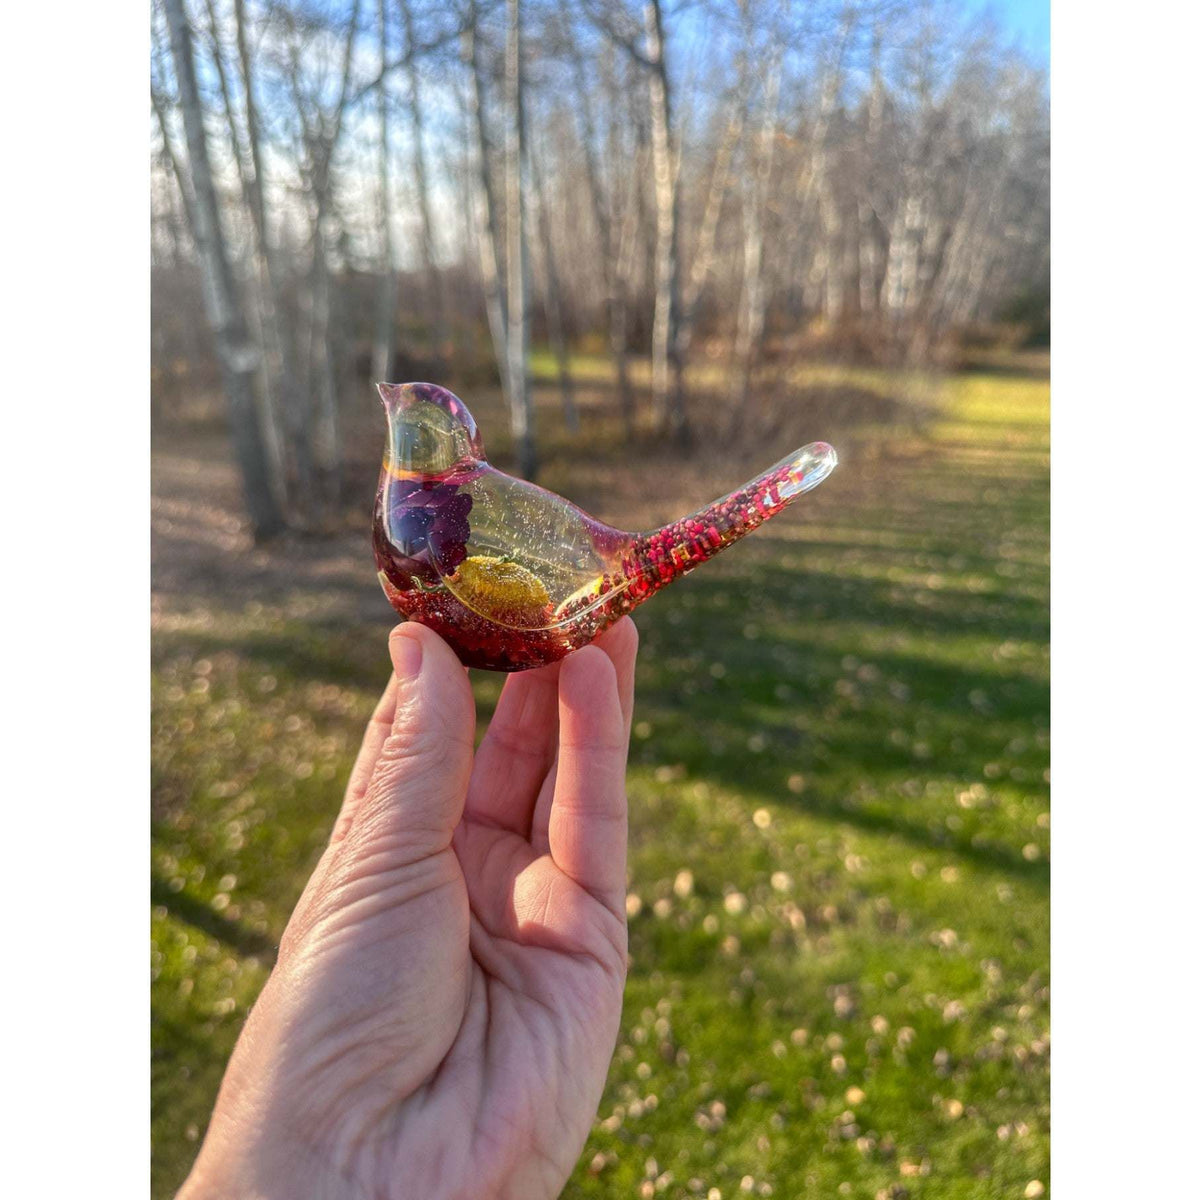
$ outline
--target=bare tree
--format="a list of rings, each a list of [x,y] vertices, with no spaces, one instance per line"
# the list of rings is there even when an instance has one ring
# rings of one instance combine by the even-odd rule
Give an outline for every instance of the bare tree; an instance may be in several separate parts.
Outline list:
[[[509,379],[508,328],[504,294],[499,275],[500,247],[491,146],[487,117],[487,84],[481,49],[479,12],[476,0],[469,0],[468,15],[463,34],[463,55],[470,72],[470,85],[467,92],[471,124],[474,130],[474,153],[478,183],[475,199],[480,274],[487,318],[503,391],[508,398],[513,393]]]
[[[507,113],[506,173],[508,368],[510,419],[517,461],[522,474],[530,480],[535,476],[537,466],[533,428],[533,411],[528,378],[529,334],[527,304],[529,270],[525,226],[528,171],[521,30],[521,0],[507,0],[507,25],[505,67]]]
[[[646,37],[646,62],[648,70],[656,223],[654,320],[652,354],[652,375],[655,411],[659,426],[678,441],[687,435],[687,424],[678,341],[679,266],[678,239],[679,193],[673,142],[671,92],[667,63],[662,7],[660,0],[647,0],[645,11]]]
[[[395,344],[396,308],[396,268],[394,258],[392,232],[389,120],[389,101],[386,70],[388,43],[387,0],[378,0],[376,18],[381,73],[377,93],[377,117],[379,125],[378,174],[380,240],[380,276],[377,295],[374,345],[372,359],[372,373],[377,381],[390,381]]]
[[[433,344],[437,361],[443,362],[449,349],[446,322],[446,305],[442,275],[437,264],[425,135],[425,122],[420,92],[419,69],[420,46],[417,37],[411,0],[399,0],[404,27],[407,53],[411,60],[406,76],[407,84],[407,102],[413,147],[412,162],[420,229],[419,243],[421,264],[425,276],[432,316]]]
[[[604,311],[609,347],[617,372],[618,396],[627,437],[632,436],[634,424],[634,402],[629,374],[627,332],[627,255],[623,254],[627,239],[623,236],[627,222],[622,221],[620,230],[613,229],[619,217],[614,194],[615,188],[606,189],[597,160],[597,135],[591,95],[584,62],[577,40],[569,35],[568,47],[578,102],[579,135],[587,188],[593,218],[599,237],[599,249],[604,285]],[[612,78],[614,66],[610,53],[607,57],[610,120],[609,143],[611,148],[616,140],[615,120],[617,88]]]
[[[734,355],[733,412],[743,413],[748,396],[753,363],[761,344],[765,314],[765,296],[763,273],[763,258],[766,209],[771,187],[776,145],[781,66],[780,55],[775,53],[768,64],[762,107],[762,119],[756,142],[752,167],[747,172],[742,204],[743,224],[743,272]]]
[[[354,0],[345,29],[339,71],[331,104],[326,100],[319,81],[306,88],[302,78],[304,49],[301,31],[293,25],[289,47],[289,77],[301,134],[302,170],[307,187],[311,249],[308,291],[305,363],[311,398],[310,412],[314,469],[314,498],[319,509],[329,510],[339,502],[342,447],[332,324],[331,252],[334,241],[334,164],[351,95],[352,67],[361,0]]]
[[[271,486],[269,463],[253,389],[260,356],[249,335],[230,263],[210,162],[202,108],[196,79],[192,32],[181,0],[164,0],[180,103],[188,149],[192,201],[193,231],[205,277],[205,307],[213,331],[227,399],[231,434],[240,469],[245,500],[254,536],[261,541],[280,532],[286,523]]]
[[[681,364],[685,362],[691,342],[698,305],[714,263],[717,230],[729,183],[732,164],[742,136],[746,98],[744,67],[739,71],[738,85],[728,104],[728,117],[724,133],[718,146],[710,179],[704,211],[691,264],[681,298],[677,335],[678,349]]]
[[[640,358],[649,357],[653,425],[674,436],[714,417],[685,396],[686,364],[699,353],[729,368],[731,408],[742,415],[758,360],[803,352],[921,360],[958,329],[1008,313],[1015,296],[1036,306],[1047,285],[1049,124],[1045,73],[947,0],[905,6],[890,0],[575,0],[571,5],[529,5],[516,0],[373,0],[335,0],[316,6],[296,0],[193,0],[191,95],[175,82],[176,41],[156,0],[151,68],[154,280],[176,313],[179,295],[216,293],[211,311],[232,413],[254,409],[265,477],[287,519],[320,527],[336,505],[347,430],[338,398],[360,394],[368,367],[387,375],[401,327],[420,353],[466,376],[472,365],[465,353],[448,358],[450,314],[464,351],[486,324],[523,472],[535,467],[529,340],[543,336],[557,361],[566,421],[573,424],[579,381],[567,346],[607,345],[624,429],[635,432]],[[180,318],[155,329],[156,413],[168,413],[161,396],[211,353]],[[196,132],[206,135],[207,170],[197,167]],[[461,98],[461,120],[440,101]],[[186,27],[182,0],[168,7]],[[243,423],[241,450],[254,455]]]
[[[543,281],[543,291],[548,334],[557,363],[566,429],[572,433],[579,432],[579,419],[574,397],[574,389],[564,324],[562,293],[556,262],[550,215],[537,154],[531,153],[529,157],[533,197],[537,211]]]
[[[282,424],[289,479],[295,486],[288,488],[289,510],[303,515],[307,510],[306,498],[310,493],[313,469],[311,451],[299,381],[295,333],[284,311],[283,288],[285,273],[268,226],[266,192],[267,180],[256,92],[256,77],[250,49],[245,0],[234,0],[235,28],[247,143],[251,165],[248,201],[252,223],[264,338],[273,385],[271,394],[277,406],[276,417]]]
[[[624,7],[584,5],[590,20],[645,73],[648,101],[655,223],[654,262],[654,310],[651,355],[653,401],[655,421],[661,431],[681,442],[688,433],[679,342],[679,182],[680,150],[673,123],[672,87],[667,62],[665,22],[661,0],[646,0],[642,12],[642,34],[640,46],[635,27]]]
[[[196,221],[191,185],[186,176],[184,166],[175,149],[166,110],[167,103],[152,82],[151,93],[152,108],[158,122],[162,144],[161,153],[176,183],[178,195],[189,227],[195,229]]]
[[[273,490],[281,505],[290,509],[297,496],[288,486],[284,429],[288,381],[284,367],[283,336],[278,321],[272,274],[268,257],[265,210],[259,180],[261,161],[253,156],[249,143],[256,145],[252,134],[243,133],[231,82],[231,73],[226,66],[221,25],[214,0],[205,0],[209,37],[209,56],[216,73],[231,157],[235,165],[245,207],[251,215],[254,272],[253,279],[254,302],[248,305],[252,334],[261,351],[257,394]],[[249,91],[243,86],[247,122],[253,132],[255,109]],[[235,21],[242,53],[245,49],[242,28],[242,0],[236,0]],[[246,79],[250,78],[248,64],[243,64]]]

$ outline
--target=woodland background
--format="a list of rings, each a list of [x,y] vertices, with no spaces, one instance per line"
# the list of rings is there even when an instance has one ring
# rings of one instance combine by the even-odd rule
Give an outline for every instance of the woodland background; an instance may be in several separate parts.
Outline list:
[[[953,3],[694,0],[421,3],[416,0],[155,0],[150,71],[154,652],[152,933],[155,1190],[170,1195],[193,1157],[232,1041],[269,968],[284,922],[325,837],[365,719],[386,678],[385,634],[393,617],[375,582],[367,528],[384,428],[372,380],[432,379],[462,393],[481,424],[492,460],[566,494],[613,524],[647,528],[699,505],[811,438],[835,441],[843,466],[787,516],[638,613],[643,645],[631,770],[631,974],[622,1036],[597,1126],[567,1195],[1039,1197],[1048,1189],[1048,602],[1049,90],[1045,69],[977,10]],[[484,726],[501,680],[480,674],[474,683]]]
[[[559,4],[355,0],[346,4],[163,0],[154,8],[153,99],[154,405],[169,417],[206,392],[223,391],[252,526],[260,536],[322,520],[344,499],[347,412],[372,402],[366,380],[423,377],[502,384],[521,472],[535,474],[538,436],[529,380],[531,343],[553,352],[567,428],[577,430],[571,351],[604,352],[615,374],[614,402],[629,434],[640,422],[677,440],[708,424],[689,394],[696,362],[722,366],[726,422],[752,421],[752,385],[784,366],[820,355],[882,363],[925,363],[980,327],[1008,319],[1035,340],[1048,336],[1049,117],[1046,75],[1004,44],[997,29],[941,3],[752,0],[633,5],[596,0]],[[649,354],[652,379],[649,412],[640,414],[630,363]]]

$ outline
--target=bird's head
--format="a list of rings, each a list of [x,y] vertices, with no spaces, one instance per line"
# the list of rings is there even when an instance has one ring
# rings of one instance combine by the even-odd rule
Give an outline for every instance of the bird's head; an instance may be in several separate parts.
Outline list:
[[[381,384],[376,385],[387,413],[389,425],[389,441],[385,464],[393,473],[407,475],[438,475],[485,460],[483,445],[474,420],[466,406],[457,396],[445,389],[429,383]]]

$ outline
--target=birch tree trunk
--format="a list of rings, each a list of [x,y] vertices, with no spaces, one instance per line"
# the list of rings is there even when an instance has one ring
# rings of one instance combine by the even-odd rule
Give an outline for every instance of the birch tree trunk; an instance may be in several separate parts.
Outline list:
[[[611,212],[610,231],[615,243],[615,260],[610,331],[610,349],[617,361],[618,389],[627,440],[633,437],[636,421],[635,398],[630,374],[628,340],[630,303],[633,292],[633,278],[643,219],[643,186],[648,158],[643,124],[634,121],[635,132],[631,167],[620,204],[615,180],[610,184],[609,193]],[[621,161],[619,147],[621,139],[617,115],[620,108],[614,62],[610,59],[614,72],[610,77],[609,122],[608,136],[609,152],[614,163]],[[619,233],[611,227],[619,222]]]
[[[681,362],[686,362],[692,336],[697,308],[714,261],[716,232],[728,187],[732,161],[742,134],[745,93],[740,89],[731,102],[729,118],[716,154],[702,221],[690,270],[683,290],[678,321],[677,344]]]
[[[156,115],[163,143],[163,152],[169,164],[178,189],[181,204],[188,228],[194,233],[197,223],[190,183],[186,177],[182,164],[174,146],[165,110],[165,104],[152,86],[151,91],[152,106]]]
[[[743,205],[744,246],[743,253],[743,275],[735,351],[735,368],[731,414],[743,414],[748,398],[754,361],[760,351],[764,326],[766,297],[763,276],[764,229],[767,202],[772,179],[777,132],[781,63],[778,56],[771,61],[765,90],[763,118],[757,141],[753,178]]]
[[[216,73],[231,150],[244,197],[248,200],[252,182],[246,152],[238,125],[225,62],[219,21],[214,0],[205,0],[211,46],[211,57]]]
[[[671,99],[666,63],[661,0],[649,0],[645,7],[646,56],[649,72],[649,90],[656,224],[654,321],[652,339],[652,385],[656,419],[660,429],[678,441],[686,439],[687,425],[678,342],[678,223],[679,197],[672,142]]]
[[[625,276],[622,272],[622,251],[625,239],[623,222],[619,243],[613,228],[616,217],[614,189],[604,187],[596,157],[596,130],[590,93],[577,43],[572,38],[569,47],[573,64],[581,126],[580,137],[588,192],[594,221],[599,235],[603,278],[605,287],[604,312],[610,353],[617,372],[618,399],[627,438],[632,438],[634,424],[634,406],[628,364]],[[615,161],[616,123],[616,87],[610,77],[610,151]],[[612,68],[611,55],[607,65]]]
[[[285,526],[284,516],[272,490],[269,466],[254,393],[254,382],[259,363],[259,353],[249,338],[247,324],[230,265],[212,174],[196,76],[191,31],[181,0],[164,0],[188,149],[195,227],[193,231],[204,275],[205,312],[213,332],[228,404],[231,437],[242,480],[244,497],[255,540],[264,540],[279,533]]]
[[[605,186],[596,157],[596,128],[590,88],[577,42],[571,36],[569,50],[574,68],[584,172],[596,231],[600,236],[600,264],[605,287],[604,310],[609,353],[617,370],[617,396],[627,439],[634,436],[634,391],[629,379],[628,292],[630,245],[634,234],[629,233],[630,215],[636,215],[636,205],[627,205],[618,213],[616,185]],[[619,161],[619,143],[617,123],[618,95],[616,72],[610,47],[607,51],[605,78],[608,86],[608,154],[613,162]]]
[[[528,264],[525,226],[528,165],[524,121],[524,87],[521,38],[521,0],[507,0],[508,19],[506,45],[505,70],[508,130],[507,134],[506,173],[508,363],[510,420],[515,451],[520,471],[524,478],[533,480],[537,467],[533,431],[533,415],[528,376],[529,335],[527,306]]]
[[[190,230],[194,227],[194,221],[190,214],[191,200],[184,190],[186,184],[170,139],[160,101],[151,88],[152,106],[158,118],[162,143],[159,159],[174,181],[176,187],[163,189],[165,210],[161,218],[169,232],[170,256],[168,260],[172,267],[177,267],[185,261]],[[159,331],[155,330],[153,334],[157,336]]]
[[[309,331],[309,353],[315,397],[313,432],[316,489],[319,509],[327,510],[338,504],[340,489],[340,427],[331,339],[331,291],[328,255],[327,214],[321,206],[314,222],[312,264],[310,283],[312,291],[312,319]]]
[[[252,168],[249,204],[254,232],[256,267],[259,276],[267,354],[275,380],[275,395],[283,432],[290,511],[306,515],[312,483],[312,458],[298,375],[298,355],[295,332],[287,315],[283,299],[284,271],[270,235],[266,217],[266,192],[267,182],[244,0],[234,0],[235,29],[246,123],[246,136]]]
[[[437,265],[433,222],[431,214],[429,179],[425,141],[425,128],[416,58],[417,48],[416,32],[410,0],[401,0],[400,7],[405,30],[406,46],[409,62],[406,76],[408,84],[408,106],[413,142],[413,171],[416,184],[418,209],[420,220],[420,255],[432,312],[432,336],[436,357],[439,363],[445,362],[449,347],[446,323],[446,302],[443,276]]]
[[[579,432],[579,419],[574,397],[574,389],[564,328],[562,294],[555,256],[550,215],[537,156],[530,153],[530,172],[534,200],[537,210],[544,280],[545,308],[549,338],[557,363],[565,424],[569,433]]]
[[[315,471],[315,491],[320,507],[332,510],[340,502],[342,454],[340,417],[333,352],[331,278],[329,259],[333,201],[333,167],[350,93],[349,87],[361,0],[354,0],[344,46],[339,92],[332,113],[319,112],[311,137],[310,177],[314,203],[311,276],[312,316],[309,331],[309,364],[314,386],[313,444]]]
[[[214,0],[206,0],[213,64],[216,71],[230,146],[246,207],[252,214],[256,301],[248,304],[252,334],[260,350],[258,387],[256,391],[273,492],[282,509],[287,509],[289,500],[286,475],[282,407],[278,393],[280,370],[277,332],[274,326],[274,308],[270,294],[270,278],[263,259],[262,232],[256,220],[254,169],[240,129],[224,58],[220,25]]]
[[[466,27],[463,36],[463,56],[470,69],[469,102],[474,133],[477,175],[476,205],[480,273],[487,317],[501,385],[506,398],[512,394],[509,378],[507,317],[504,294],[499,275],[500,245],[492,167],[492,157],[487,124],[487,93],[478,35],[478,5],[471,0]]]
[[[859,309],[873,325],[878,320],[887,252],[887,226],[883,215],[887,210],[885,188],[880,185],[879,178],[887,173],[882,146],[885,92],[882,68],[883,34],[878,24],[873,28],[870,55],[870,89],[866,102],[860,171],[858,176],[859,284]]]
[[[378,176],[380,239],[380,276],[376,302],[374,341],[372,355],[372,373],[375,381],[391,381],[392,362],[395,348],[396,280],[391,224],[390,152],[387,67],[388,32],[387,19],[387,0],[377,0],[377,33],[379,44],[381,73],[377,96],[379,135],[377,172]]]
[[[817,126],[813,139],[813,177],[821,234],[817,260],[822,286],[822,308],[828,321],[835,322],[842,316],[843,302],[842,217],[839,198],[832,178],[831,151],[831,131],[842,87],[845,52],[851,29],[852,16],[848,9],[832,62],[828,67],[821,95]]]
[[[644,174],[648,154],[642,146],[635,154],[634,162],[620,219],[620,233],[617,250],[613,313],[610,343],[617,360],[618,384],[627,439],[633,436],[636,420],[635,400],[630,372],[628,348],[630,303],[633,292],[633,276],[639,245],[642,239],[644,211],[641,180]]]

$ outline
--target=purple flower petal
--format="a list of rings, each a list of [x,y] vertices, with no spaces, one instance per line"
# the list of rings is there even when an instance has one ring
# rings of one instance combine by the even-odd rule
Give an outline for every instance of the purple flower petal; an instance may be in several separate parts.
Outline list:
[[[387,492],[388,501],[393,507],[421,488],[421,481],[417,479],[406,479],[400,480],[394,479],[389,482]]]
[[[442,482],[430,484],[426,483],[426,489],[420,498],[422,504],[429,507],[439,507],[453,500],[456,496],[456,487]]]
[[[393,541],[407,554],[417,553],[425,543],[427,535],[433,523],[433,515],[423,508],[407,508],[393,514],[393,520],[389,531]]]
[[[459,493],[439,506],[437,513],[439,523],[450,520],[457,521],[464,521],[471,510],[473,503],[472,497],[466,493]]]
[[[453,541],[460,541],[465,543],[470,537],[470,527],[465,518],[452,518],[448,520],[437,520],[432,530],[443,543]]]
[[[466,546],[460,542],[445,547],[437,552],[438,564],[441,570],[445,572],[452,572],[467,558]]]

